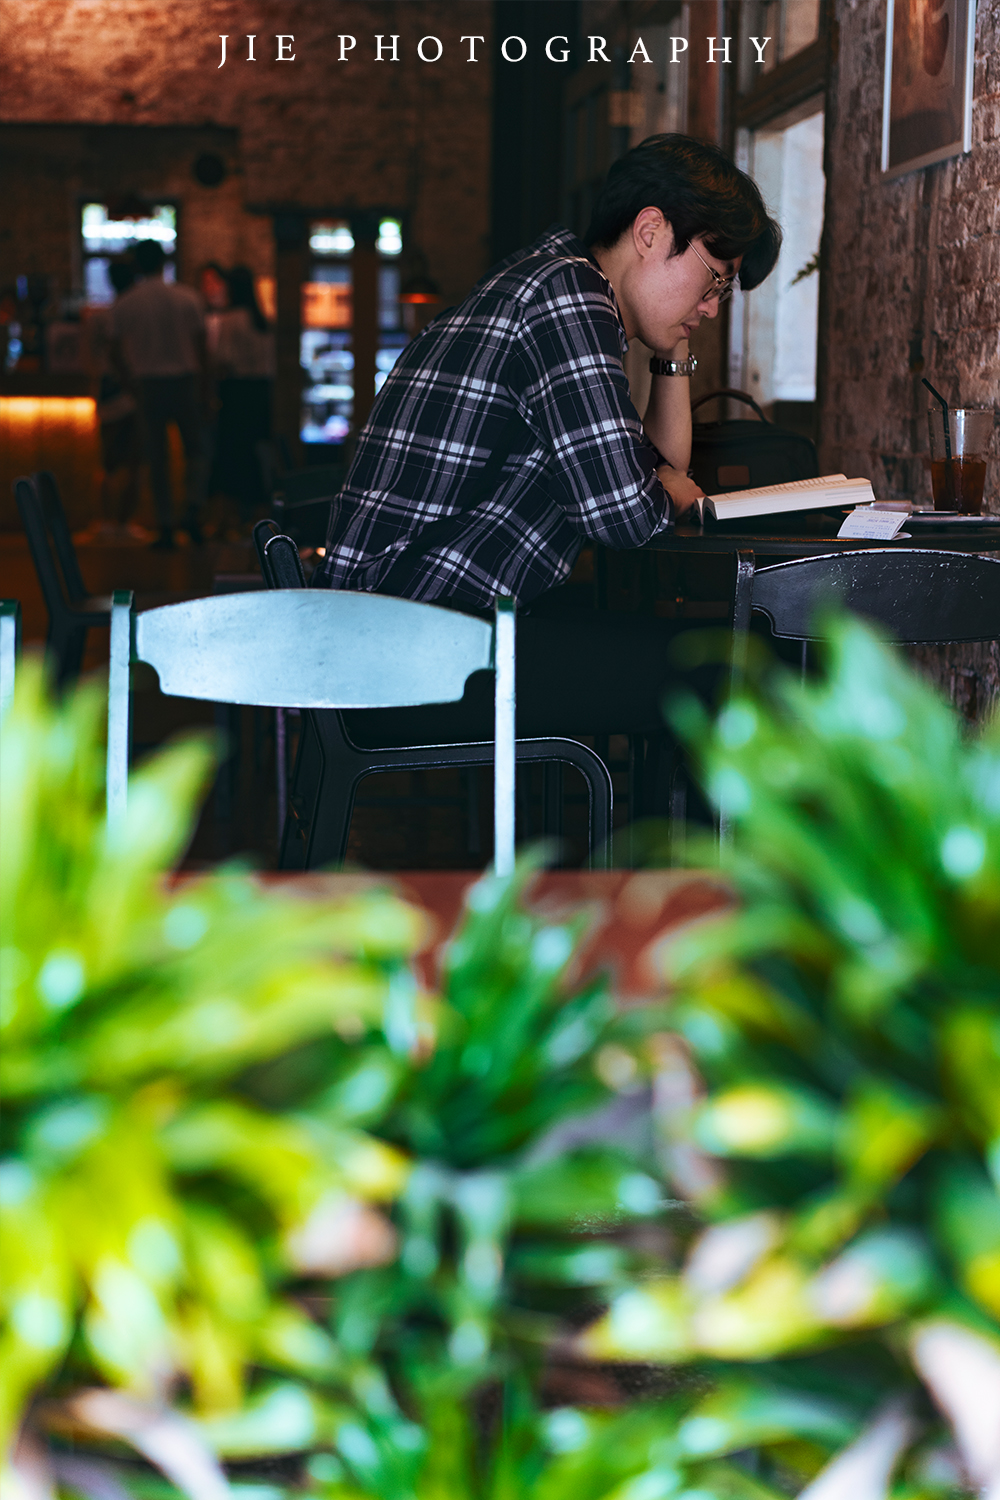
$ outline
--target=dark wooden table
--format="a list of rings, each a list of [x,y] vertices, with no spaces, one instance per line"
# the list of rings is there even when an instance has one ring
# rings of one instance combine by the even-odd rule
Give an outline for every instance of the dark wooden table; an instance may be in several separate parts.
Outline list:
[[[759,529],[714,527],[703,531],[700,527],[681,525],[647,543],[643,551],[665,551],[681,554],[715,555],[748,551],[760,556],[805,557],[878,548],[903,549],[913,548],[972,553],[1000,551],[1000,515],[992,526],[942,528],[916,527],[908,534],[888,541],[863,538],[840,538],[834,533],[841,523],[819,512],[815,518],[798,519],[795,527],[767,529],[763,522]]]

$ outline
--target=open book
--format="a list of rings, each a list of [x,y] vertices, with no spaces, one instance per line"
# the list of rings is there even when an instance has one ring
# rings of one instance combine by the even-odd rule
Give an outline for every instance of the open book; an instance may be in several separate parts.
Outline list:
[[[718,523],[737,519],[835,507],[851,507],[874,503],[874,496],[870,480],[863,478],[848,479],[841,473],[707,497],[697,502],[699,517],[704,522],[706,514]]]

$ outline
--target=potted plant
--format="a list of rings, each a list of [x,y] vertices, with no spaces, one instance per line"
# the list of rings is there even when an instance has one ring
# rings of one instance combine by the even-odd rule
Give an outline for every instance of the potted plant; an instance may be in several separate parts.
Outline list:
[[[711,726],[690,706],[681,717],[702,748],[706,785],[734,814],[735,840],[725,859],[743,901],[734,912],[681,934],[666,961],[676,1000],[663,1066],[679,1078],[659,1115],[666,1153],[703,1219],[664,1274],[621,1292],[579,1342],[594,1357],[648,1358],[714,1373],[723,1392],[735,1372],[766,1425],[768,1402],[775,1401],[774,1439],[758,1455],[759,1477],[799,1486],[827,1463],[830,1449],[781,1433],[780,1405],[789,1392],[868,1414],[869,1431],[815,1483],[822,1500],[888,1495],[926,1496],[1000,1491],[1000,719],[970,737],[957,717],[907,665],[858,622],[829,622],[826,675],[810,684],[782,675],[732,701]]]

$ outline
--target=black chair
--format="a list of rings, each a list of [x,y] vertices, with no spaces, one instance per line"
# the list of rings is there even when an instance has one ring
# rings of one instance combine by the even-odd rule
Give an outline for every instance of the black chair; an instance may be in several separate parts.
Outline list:
[[[732,665],[733,679],[737,683],[745,672],[750,615],[755,611],[767,615],[774,637],[807,643],[819,639],[818,620],[825,606],[841,607],[880,624],[893,641],[902,644],[942,644],[1000,639],[1000,559],[935,550],[886,548],[824,555],[757,568],[753,552],[738,553],[734,604]]]
[[[492,765],[494,748],[490,742],[375,749],[361,748],[351,741],[339,710],[321,710],[302,713],[302,729],[279,855],[280,869],[308,869],[345,859],[357,787],[366,776],[380,772],[449,767],[469,768]],[[585,746],[573,740],[554,737],[516,741],[517,763],[542,763],[548,776],[543,798],[547,830],[557,833],[562,799],[561,770],[564,763],[574,766],[587,782],[589,801],[589,838],[591,867],[606,868],[612,823],[613,796],[611,778],[603,761]],[[291,538],[278,532],[273,522],[259,522],[253,532],[266,585],[275,588],[302,588],[306,582],[297,546]]]
[[[50,471],[37,471],[33,476],[62,575],[67,595],[71,603],[77,604],[89,596],[81,574],[72,537],[56,479]]]
[[[62,686],[79,673],[88,629],[110,625],[111,596],[88,595],[77,562],[71,536],[54,479],[44,472],[31,478],[21,477],[14,484],[15,499],[25,530],[49,617],[46,645],[55,660],[57,684]]]
[[[806,672],[808,643],[821,638],[819,630],[824,607],[840,607],[874,622],[896,643],[939,645],[1000,639],[1000,559],[925,549],[888,548],[823,555],[757,568],[753,551],[741,551],[737,557],[730,687],[737,690],[745,675],[751,613],[765,614],[775,638],[802,642],[802,673]],[[732,829],[724,807],[720,812],[720,838],[727,840]]]

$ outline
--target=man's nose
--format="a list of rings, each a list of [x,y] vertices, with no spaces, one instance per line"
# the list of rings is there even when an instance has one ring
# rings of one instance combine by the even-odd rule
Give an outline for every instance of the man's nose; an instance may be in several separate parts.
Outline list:
[[[714,297],[709,299],[706,296],[698,305],[697,311],[703,316],[709,318],[714,318],[718,315],[720,304],[719,299]]]

